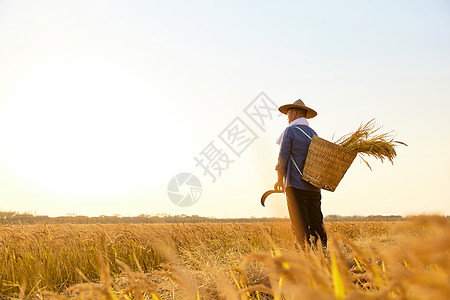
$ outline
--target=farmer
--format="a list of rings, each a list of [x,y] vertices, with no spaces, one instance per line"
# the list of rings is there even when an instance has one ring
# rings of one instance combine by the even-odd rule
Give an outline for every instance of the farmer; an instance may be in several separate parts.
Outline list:
[[[278,162],[275,169],[278,173],[278,180],[274,185],[275,190],[284,190],[286,194],[288,209],[294,233],[295,233],[297,242],[303,247],[310,244],[310,236],[313,236],[313,241],[315,245],[319,238],[325,248],[328,240],[324,229],[323,216],[321,210],[321,193],[320,189],[301,179],[302,173],[311,139],[316,133],[309,125],[307,119],[313,118],[317,115],[316,111],[306,106],[300,98],[293,103],[279,107],[279,111],[284,114],[287,114],[289,125],[281,135],[277,142],[280,146]]]

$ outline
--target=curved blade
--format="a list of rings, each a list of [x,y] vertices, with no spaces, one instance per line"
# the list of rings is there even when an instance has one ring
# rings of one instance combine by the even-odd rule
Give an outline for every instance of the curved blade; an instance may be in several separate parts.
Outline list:
[[[265,206],[265,201],[267,197],[273,193],[282,193],[285,191],[279,190],[269,190],[267,191],[262,195],[261,200],[261,204],[264,208]]]

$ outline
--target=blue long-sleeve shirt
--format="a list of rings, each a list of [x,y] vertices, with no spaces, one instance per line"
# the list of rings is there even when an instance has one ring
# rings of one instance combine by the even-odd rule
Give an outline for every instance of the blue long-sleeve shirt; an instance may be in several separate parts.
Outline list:
[[[298,189],[320,192],[320,189],[301,179],[301,175],[291,160],[291,155],[301,172],[303,172],[304,165],[311,140],[300,130],[297,127],[301,128],[310,138],[317,134],[313,129],[305,125],[297,125],[288,127],[285,131],[280,148],[278,163],[275,169],[285,178],[284,189],[291,186]]]

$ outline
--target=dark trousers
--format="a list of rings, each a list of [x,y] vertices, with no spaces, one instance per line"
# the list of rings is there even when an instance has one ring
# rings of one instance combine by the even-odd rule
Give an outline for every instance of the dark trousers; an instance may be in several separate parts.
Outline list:
[[[286,188],[286,193],[288,209],[293,229],[297,239],[297,242],[303,247],[305,243],[310,244],[310,236],[314,237],[314,244],[316,244],[319,238],[325,248],[327,245],[327,236],[324,228],[323,217],[321,210],[321,193],[298,189],[291,187]]]

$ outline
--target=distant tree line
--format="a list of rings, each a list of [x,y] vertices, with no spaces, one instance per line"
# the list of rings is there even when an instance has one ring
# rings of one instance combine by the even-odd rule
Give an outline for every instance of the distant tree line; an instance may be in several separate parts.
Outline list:
[[[381,215],[359,216],[355,215],[351,216],[329,215],[324,218],[324,221],[328,222],[349,221],[401,221],[405,218],[399,215],[391,215],[387,216]]]
[[[52,217],[44,215],[35,215],[27,213],[7,212],[0,212],[0,224],[20,225],[21,224],[38,224],[42,223],[51,224],[63,224],[67,223],[74,224],[96,224],[145,223],[208,223],[206,222],[215,223],[265,222],[278,221],[287,221],[287,218],[258,218],[254,217],[248,218],[229,218],[225,219],[208,217],[203,217],[196,215],[189,216],[185,215],[147,215],[143,214],[132,217],[128,217],[117,215],[109,216],[103,215],[96,217],[91,217],[75,215]]]
[[[51,217],[44,215],[36,215],[28,213],[8,212],[0,211],[0,224],[20,225],[21,224],[37,224],[41,223],[52,224],[63,224],[67,223],[74,224],[94,224],[145,223],[217,223],[262,222],[285,221],[289,221],[289,218],[270,218],[266,217],[260,218],[255,217],[245,218],[223,218],[203,217],[196,215],[189,216],[184,214],[180,215],[149,215],[143,214],[132,217],[128,217],[117,215],[109,216],[103,215],[96,217],[91,217],[76,215],[61,216],[55,217]],[[399,215],[392,215],[386,216],[382,215],[362,216],[351,216],[329,215],[323,219],[327,222],[352,221],[400,221],[406,219]]]

